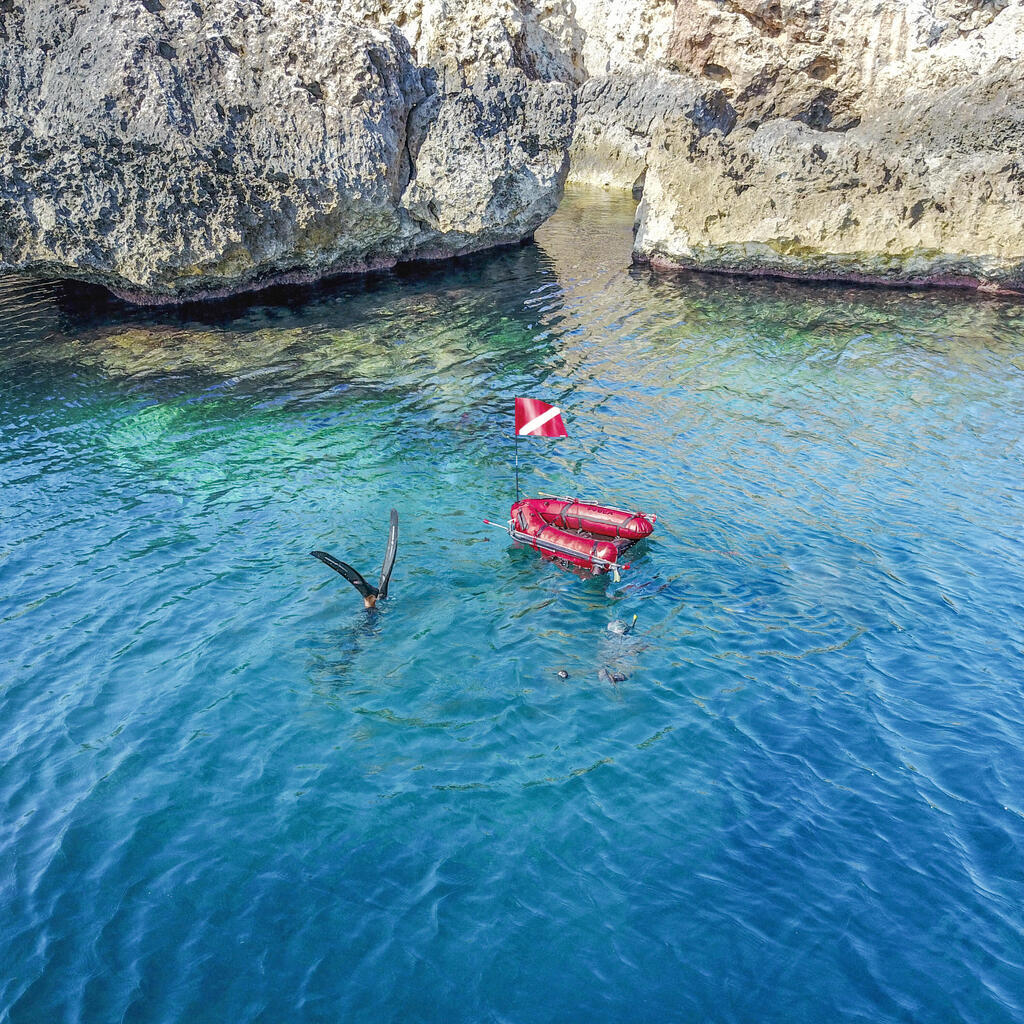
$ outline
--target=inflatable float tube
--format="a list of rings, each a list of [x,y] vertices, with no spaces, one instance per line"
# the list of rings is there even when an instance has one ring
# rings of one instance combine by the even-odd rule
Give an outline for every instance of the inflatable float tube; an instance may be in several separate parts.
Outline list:
[[[564,498],[526,498],[511,506],[508,531],[513,540],[525,544],[542,553],[596,573],[618,569],[620,555],[630,547],[653,532],[657,516]]]

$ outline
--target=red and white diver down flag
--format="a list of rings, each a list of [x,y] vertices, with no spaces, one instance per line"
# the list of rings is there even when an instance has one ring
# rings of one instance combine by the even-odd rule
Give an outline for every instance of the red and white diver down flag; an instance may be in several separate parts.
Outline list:
[[[561,410],[536,399],[516,397],[515,402],[515,431],[517,436],[550,437],[568,437],[561,415]]]

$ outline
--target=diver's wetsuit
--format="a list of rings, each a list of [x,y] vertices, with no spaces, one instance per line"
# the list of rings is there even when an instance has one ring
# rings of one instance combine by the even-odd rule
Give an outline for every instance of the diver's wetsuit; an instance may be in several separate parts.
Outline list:
[[[368,583],[362,575],[350,565],[335,558],[324,551],[314,550],[310,554],[340,574],[353,585],[362,597],[365,609],[373,609],[378,601],[387,597],[389,584],[397,553],[398,533],[398,512],[392,508],[390,515],[389,537],[382,567],[378,586],[374,587]]]

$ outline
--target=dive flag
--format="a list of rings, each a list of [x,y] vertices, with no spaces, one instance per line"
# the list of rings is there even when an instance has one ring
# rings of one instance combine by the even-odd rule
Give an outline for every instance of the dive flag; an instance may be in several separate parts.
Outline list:
[[[562,437],[568,436],[561,415],[561,410],[536,399],[516,397],[515,402],[515,429],[517,436]]]

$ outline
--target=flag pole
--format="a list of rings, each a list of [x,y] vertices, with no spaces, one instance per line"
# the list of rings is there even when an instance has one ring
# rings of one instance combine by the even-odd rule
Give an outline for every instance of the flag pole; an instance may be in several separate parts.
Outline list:
[[[515,432],[515,472],[516,494],[516,501],[519,502],[519,477],[518,470],[519,466],[518,453],[518,439],[519,435],[517,429]]]

